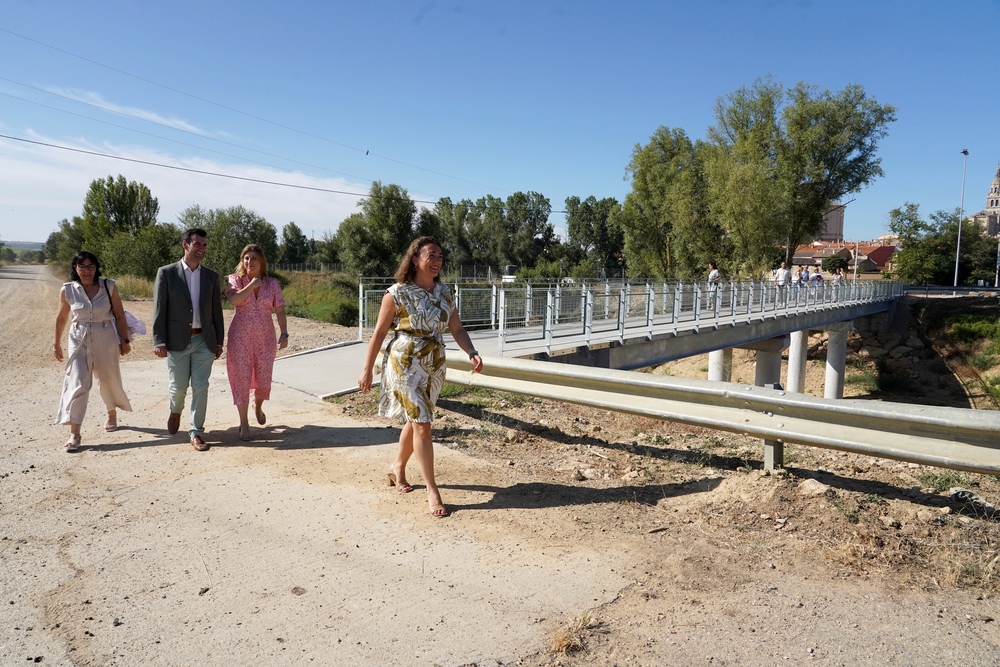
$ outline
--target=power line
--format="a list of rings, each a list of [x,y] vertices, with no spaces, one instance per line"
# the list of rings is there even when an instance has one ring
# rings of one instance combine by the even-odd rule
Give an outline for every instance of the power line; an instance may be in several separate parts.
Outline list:
[[[0,31],[64,54],[132,78],[211,105],[278,127],[312,138],[397,164],[484,188],[510,194],[510,192],[472,181],[408,163],[346,144],[262,117],[155,81],[51,45],[4,28],[0,26]]]
[[[361,180],[376,180],[335,170],[247,147],[203,134],[184,129],[117,110],[112,110],[97,104],[6,78],[0,76],[0,81],[4,81],[33,90],[129,118],[149,123],[172,130],[181,132],[229,146],[313,168]],[[6,96],[57,111],[131,131],[167,141],[172,141],[179,144],[240,159],[270,167],[280,169],[276,166],[254,161],[243,157],[220,152],[137,130],[105,121],[85,116],[6,93],[0,93]]]
[[[56,149],[94,156],[180,171],[223,178],[298,189],[337,194],[362,198],[370,198],[371,194],[352,192],[266,180],[190,168],[119,156],[38,141],[4,134],[0,134],[0,138]],[[438,202],[423,200],[410,200],[417,203],[434,205]]]

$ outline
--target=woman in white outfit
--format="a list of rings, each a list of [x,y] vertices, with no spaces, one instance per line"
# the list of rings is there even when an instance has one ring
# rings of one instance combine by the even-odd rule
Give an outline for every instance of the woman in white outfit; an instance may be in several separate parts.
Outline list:
[[[60,292],[60,303],[55,325],[54,358],[61,362],[64,357],[60,341],[67,322],[71,318],[68,343],[68,355],[56,423],[70,425],[71,434],[64,447],[67,452],[77,452],[81,442],[80,428],[87,408],[89,394],[95,375],[99,382],[99,390],[108,412],[105,431],[114,431],[117,427],[117,408],[131,412],[131,406],[122,386],[118,357],[131,351],[123,305],[113,280],[100,280],[99,260],[91,253],[82,250],[72,259],[70,281],[64,284]]]

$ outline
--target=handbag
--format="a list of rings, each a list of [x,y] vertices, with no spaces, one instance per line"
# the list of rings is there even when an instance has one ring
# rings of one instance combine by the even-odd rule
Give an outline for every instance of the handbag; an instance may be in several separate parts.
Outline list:
[[[146,335],[146,329],[144,322],[133,315],[128,311],[123,309],[125,317],[128,332],[130,338],[136,335]],[[109,299],[109,305],[111,302],[111,298],[110,291],[107,285],[107,280],[104,280],[103,283]],[[112,314],[112,321],[116,323],[116,319],[114,313],[112,304],[111,308]],[[116,336],[117,334],[117,326],[115,325]],[[120,335],[119,342],[121,342]]]

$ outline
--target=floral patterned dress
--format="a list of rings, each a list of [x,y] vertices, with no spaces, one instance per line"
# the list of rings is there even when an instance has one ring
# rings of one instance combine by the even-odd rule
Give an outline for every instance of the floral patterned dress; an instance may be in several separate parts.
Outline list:
[[[452,293],[449,286],[437,282],[432,293],[412,283],[396,283],[387,290],[395,302],[396,312],[392,327],[394,333],[387,346],[383,361],[379,410],[379,415],[421,423],[431,422],[435,405],[445,378],[445,347],[443,339],[454,304]]]
[[[251,393],[260,400],[269,400],[277,341],[272,315],[274,309],[286,305],[277,279],[268,276],[263,278],[257,296],[252,293],[241,304],[234,306],[234,315],[226,338],[227,368],[234,404],[240,405],[249,403]],[[251,280],[248,276],[228,275],[228,287],[235,290],[243,289]]]

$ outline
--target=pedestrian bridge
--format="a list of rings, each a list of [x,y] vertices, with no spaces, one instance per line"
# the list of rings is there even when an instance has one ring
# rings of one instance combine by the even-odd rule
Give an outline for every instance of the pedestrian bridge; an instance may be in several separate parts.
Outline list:
[[[903,285],[885,281],[852,281],[839,285],[781,288],[766,282],[729,283],[713,294],[704,285],[689,283],[557,283],[546,285],[452,284],[461,317],[477,349],[485,356],[517,357],[623,370],[641,368],[700,354],[710,353],[709,378],[727,381],[733,347],[743,347],[757,350],[759,384],[780,383],[781,350],[789,347],[789,377],[785,388],[801,392],[804,380],[807,337],[810,330],[824,329],[830,332],[833,354],[828,356],[828,396],[841,397],[847,332],[853,320],[891,311],[903,292]],[[359,284],[359,325],[357,341],[279,358],[275,365],[274,380],[320,397],[355,392],[365,353],[362,346],[374,325],[389,278],[363,278]],[[449,349],[458,350],[452,339],[446,338]]]
[[[486,355],[550,360],[615,369],[631,370],[727,348],[743,347],[796,332],[836,327],[859,318],[891,311],[903,292],[902,284],[885,281],[851,281],[840,284],[780,287],[768,282],[731,282],[712,292],[700,283],[560,283],[541,285],[452,286],[463,323],[471,332],[478,349]],[[359,339],[374,325],[387,279],[365,279],[361,282]]]

